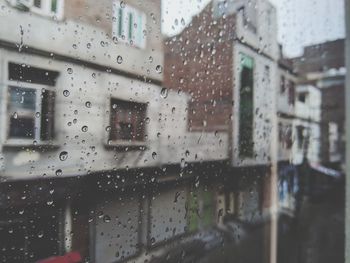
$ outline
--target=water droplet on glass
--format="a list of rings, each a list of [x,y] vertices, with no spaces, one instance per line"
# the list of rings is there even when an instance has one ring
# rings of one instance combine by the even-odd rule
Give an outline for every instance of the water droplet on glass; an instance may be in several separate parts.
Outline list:
[[[185,21],[183,17],[181,20],[181,24],[184,26],[185,25]]]
[[[150,118],[147,117],[145,120],[145,123],[148,124],[150,123]]]
[[[168,93],[168,89],[166,88],[162,88],[161,91],[160,96],[161,94],[161,97],[165,99],[166,97],[167,99]]]
[[[73,69],[72,68],[68,68],[67,70],[68,74],[72,74],[73,73]]]
[[[63,170],[59,169],[57,170],[56,171],[56,176],[61,176],[62,175],[62,171]]]
[[[103,216],[103,220],[105,223],[109,223],[111,220],[110,216],[106,215]]]
[[[117,63],[120,64],[124,61],[123,60],[122,56],[118,56],[117,59]]]
[[[84,132],[87,132],[88,130],[88,126],[84,126],[80,129]]]
[[[41,238],[45,235],[44,234],[41,230],[38,234],[38,237]]]
[[[92,105],[90,101],[87,101],[85,104],[85,105],[87,108],[91,108],[91,104]]]
[[[63,151],[59,154],[59,158],[62,162],[63,161],[67,160],[68,156],[68,152],[64,151]]]
[[[64,96],[67,97],[71,94],[70,93],[68,90],[64,90],[63,93]]]
[[[188,151],[187,149],[185,153],[185,154],[187,158],[190,154],[189,149]]]
[[[125,2],[123,1],[120,2],[120,7],[123,8],[126,6]]]
[[[17,120],[18,116],[17,112],[14,112],[13,117],[15,120],[16,118]]]
[[[91,43],[87,43],[87,48],[90,49],[91,47]]]
[[[156,72],[160,74],[162,73],[163,69],[161,65],[157,65],[156,68]]]
[[[157,153],[155,152],[152,153],[152,158],[155,160],[157,157]]]

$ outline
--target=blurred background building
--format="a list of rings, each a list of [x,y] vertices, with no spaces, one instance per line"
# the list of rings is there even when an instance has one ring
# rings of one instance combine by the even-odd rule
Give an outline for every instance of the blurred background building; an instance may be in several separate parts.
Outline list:
[[[335,102],[344,90],[344,64],[334,45],[341,45],[341,40],[306,48],[303,58],[286,59],[277,40],[276,8],[268,1],[211,1],[179,35],[164,39],[161,30],[161,0],[140,1],[42,0],[1,0],[0,19],[2,25],[0,29],[0,210],[0,261],[5,262],[33,262],[73,252],[78,254],[82,262],[174,262],[198,259],[214,250],[239,244],[254,235],[254,252],[241,262],[250,262],[255,256],[267,263],[271,258],[269,244],[271,237],[271,212],[294,219],[298,208],[297,200],[304,169],[333,174],[344,161],[344,104]],[[275,203],[273,193],[277,189],[279,211],[274,211]],[[215,252],[206,258],[208,263],[216,257]]]

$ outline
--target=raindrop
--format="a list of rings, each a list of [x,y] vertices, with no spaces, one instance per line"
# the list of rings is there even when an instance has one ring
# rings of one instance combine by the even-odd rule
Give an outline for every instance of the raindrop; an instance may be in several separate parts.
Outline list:
[[[150,123],[150,118],[147,117],[145,120],[145,123],[148,124]]]
[[[159,74],[161,74],[163,70],[162,66],[161,65],[157,65],[156,68],[156,72]]]
[[[71,94],[70,93],[69,90],[64,90],[63,93],[64,96],[67,97]]]
[[[41,115],[41,113],[40,112],[36,112],[35,115],[38,119]]]
[[[63,170],[59,169],[57,170],[56,171],[56,176],[61,176],[62,175],[62,171]]]
[[[111,220],[110,216],[106,215],[103,216],[103,220],[105,223],[109,223]]]
[[[157,153],[155,152],[152,153],[152,158],[155,160],[157,157]]]
[[[87,132],[88,130],[88,126],[84,126],[80,129],[84,132]]]
[[[67,160],[68,156],[68,152],[67,151],[63,151],[59,154],[59,158],[62,162],[63,161]]]
[[[85,104],[85,105],[87,108],[91,108],[91,104],[92,105],[90,101],[87,101]]]
[[[72,68],[68,68],[67,70],[68,74],[72,74],[73,73],[73,69]]]
[[[124,1],[121,1],[120,3],[120,7],[123,8],[125,8],[126,5]]]
[[[87,43],[87,48],[90,49],[91,47],[91,43]]]
[[[124,61],[123,60],[122,56],[118,56],[117,59],[117,63],[120,64]]]
[[[44,234],[41,230],[38,234],[38,237],[41,238],[45,235]]]
[[[162,88],[161,91],[160,96],[161,94],[161,97],[165,99],[166,97],[167,99],[168,93],[168,89],[166,88]]]
[[[17,112],[14,112],[13,117],[15,120],[16,118],[17,120],[18,116]]]
[[[189,150],[186,150],[185,155],[187,156],[185,157],[189,157],[190,153]]]

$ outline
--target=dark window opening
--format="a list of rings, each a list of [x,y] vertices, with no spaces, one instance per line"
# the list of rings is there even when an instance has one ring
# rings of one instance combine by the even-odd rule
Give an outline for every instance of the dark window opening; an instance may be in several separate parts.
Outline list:
[[[295,83],[293,81],[289,81],[288,85],[289,97],[289,104],[294,105],[295,103]]]
[[[22,65],[13,63],[9,63],[8,67],[9,73],[9,80],[38,84],[51,86],[55,86],[59,73],[55,71],[48,70],[27,65]]]
[[[241,54],[242,58],[241,62],[240,83],[240,103],[239,142],[239,153],[240,157],[253,157],[254,152],[253,131],[254,120],[253,97],[253,76],[254,60],[250,57]]]
[[[306,102],[307,94],[305,93],[299,93],[298,96],[298,101],[305,103]]]
[[[110,136],[110,140],[115,141],[121,140],[124,141],[140,141],[140,142],[144,141],[145,133],[146,104],[133,102],[129,102],[115,99],[111,99],[111,117],[110,121],[111,127]]]
[[[280,93],[284,94],[283,93],[285,92],[286,88],[285,78],[283,75],[281,78],[280,89]]]

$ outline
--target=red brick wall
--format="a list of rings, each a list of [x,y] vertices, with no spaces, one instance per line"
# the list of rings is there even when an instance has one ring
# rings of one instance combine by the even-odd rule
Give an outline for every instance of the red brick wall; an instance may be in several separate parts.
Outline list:
[[[64,12],[65,18],[72,19],[81,22],[99,27],[105,30],[110,35],[112,31],[112,23],[113,9],[111,0],[98,0],[100,1],[92,0],[71,0],[65,1]]]
[[[210,9],[210,3],[199,16],[193,18],[192,22],[181,34],[167,40],[165,44],[164,86],[172,89],[184,91],[190,94],[192,98],[189,107],[189,130],[222,131],[228,131],[231,120],[233,92],[233,41],[235,22],[235,17],[231,16],[215,21],[212,16]]]

